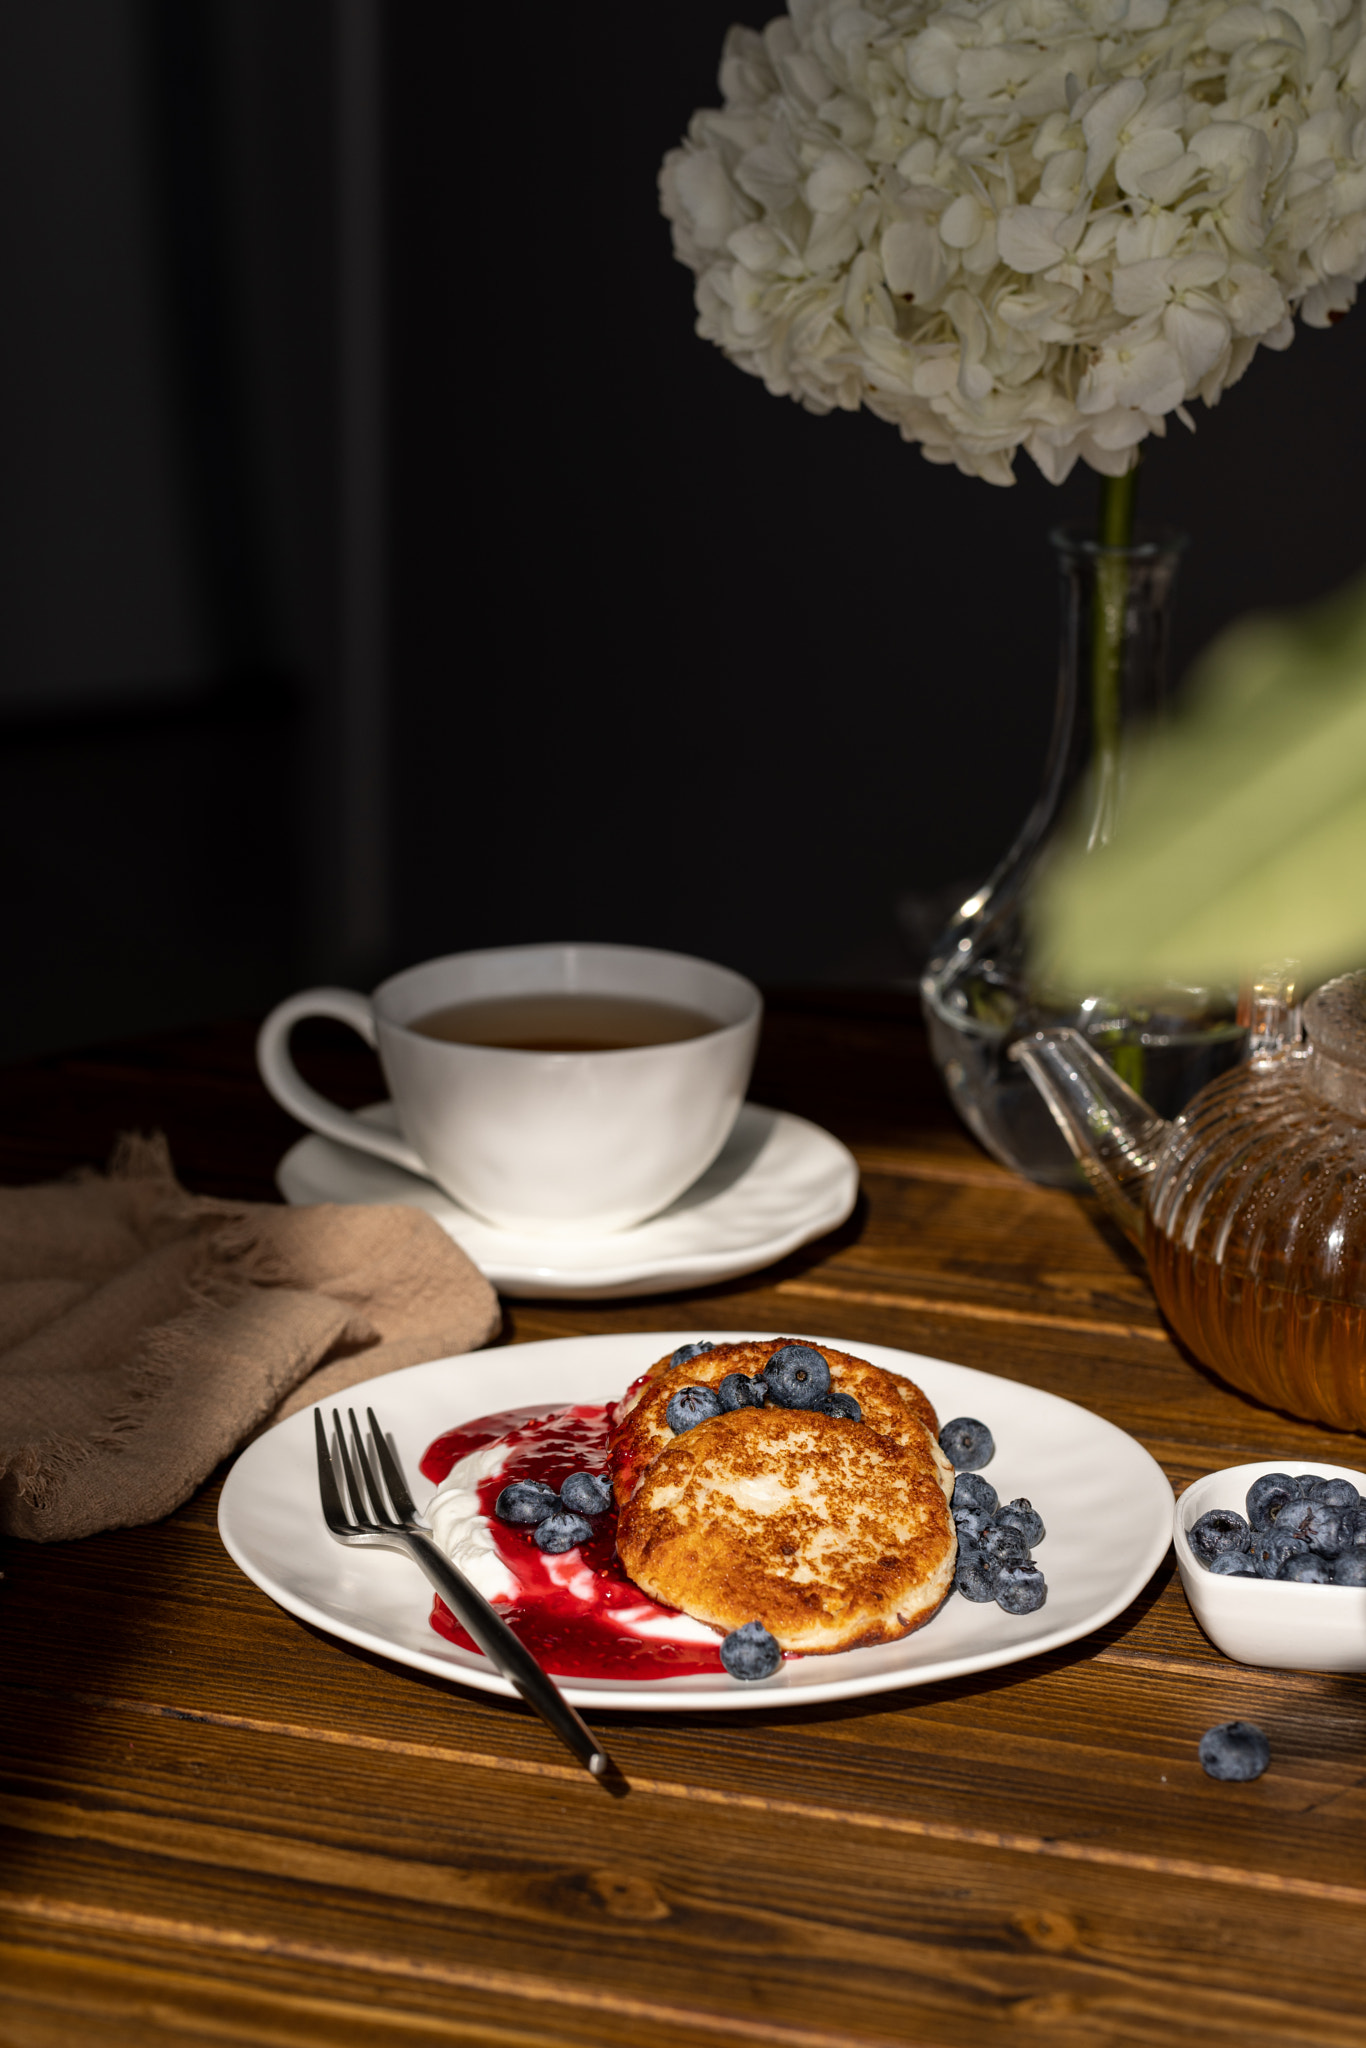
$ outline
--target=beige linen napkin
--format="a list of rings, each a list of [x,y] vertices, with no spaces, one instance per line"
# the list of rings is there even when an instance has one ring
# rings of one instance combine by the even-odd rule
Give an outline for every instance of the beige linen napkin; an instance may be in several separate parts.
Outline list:
[[[255,1428],[357,1382],[415,1362],[475,1348],[497,1332],[501,1314],[491,1286],[428,1214],[407,1207],[322,1205],[298,1208],[194,1198],[177,1183],[163,1139],[123,1139],[108,1172],[36,1187],[0,1189],[0,1530],[34,1540],[60,1540],[154,1520],[172,1511]]]

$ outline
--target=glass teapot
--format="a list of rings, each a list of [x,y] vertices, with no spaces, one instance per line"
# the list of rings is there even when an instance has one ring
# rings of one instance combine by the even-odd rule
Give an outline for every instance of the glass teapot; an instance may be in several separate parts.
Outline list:
[[[1111,1216],[1145,1254],[1158,1303],[1189,1350],[1228,1382],[1274,1407],[1346,1430],[1366,1430],[1366,976],[1365,972],[1346,975],[1321,987],[1304,1005],[1304,1041],[1299,1038],[1298,1015],[1272,993],[1254,1019],[1251,1059],[1203,1088],[1173,1123],[1162,1120],[1118,1077],[1082,1034],[1071,1028],[1042,1031],[1016,1042],[1011,1051],[1037,1085],[1088,1180]]]

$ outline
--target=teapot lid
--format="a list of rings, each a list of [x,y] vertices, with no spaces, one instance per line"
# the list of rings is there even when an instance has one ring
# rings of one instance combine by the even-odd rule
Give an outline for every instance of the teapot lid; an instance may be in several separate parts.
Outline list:
[[[1359,1117],[1366,1116],[1366,971],[1358,971],[1335,978],[1318,989],[1304,1004],[1304,1020],[1311,1047],[1305,1078],[1310,1089],[1321,1098]]]

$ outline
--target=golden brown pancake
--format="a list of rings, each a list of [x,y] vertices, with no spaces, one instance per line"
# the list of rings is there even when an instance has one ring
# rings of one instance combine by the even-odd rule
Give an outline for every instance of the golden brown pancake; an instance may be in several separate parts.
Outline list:
[[[649,1595],[726,1633],[750,1621],[759,1620],[785,1650],[819,1654],[898,1639],[928,1621],[952,1587],[956,1552],[955,1530],[926,1432],[913,1417],[904,1443],[865,1424],[809,1411],[746,1409],[714,1418],[671,1440],[649,1464],[619,1517],[617,1546],[628,1575]]]
[[[755,1378],[773,1353],[787,1344],[805,1339],[777,1338],[720,1345],[679,1367],[670,1367],[667,1357],[649,1368],[617,1407],[611,1438],[609,1465],[618,1506],[625,1506],[656,1456],[677,1440],[667,1422],[667,1403],[680,1387],[695,1385],[715,1386],[731,1371]],[[911,1380],[822,1344],[813,1346],[831,1369],[832,1386],[859,1401],[864,1426],[920,1452],[926,1442],[945,1491],[952,1493],[953,1470],[937,1445],[937,1415],[921,1389]]]

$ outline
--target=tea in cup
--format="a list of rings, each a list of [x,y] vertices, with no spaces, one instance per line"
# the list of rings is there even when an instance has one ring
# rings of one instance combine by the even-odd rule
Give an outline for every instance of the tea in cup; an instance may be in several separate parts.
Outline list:
[[[339,988],[314,988],[284,1000],[264,1021],[256,1049],[262,1079],[279,1104],[315,1131],[432,1179],[459,1203],[504,1229],[535,1235],[584,1236],[625,1229],[666,1207],[707,1169],[723,1146],[744,1099],[758,1039],[763,1001],[754,985],[734,971],[687,956],[625,946],[562,944],[494,949],[446,956],[394,975],[369,996]],[[288,1046],[293,1025],[309,1015],[333,1017],[352,1026],[379,1054],[402,1135],[363,1120],[320,1095],[297,1073]]]

